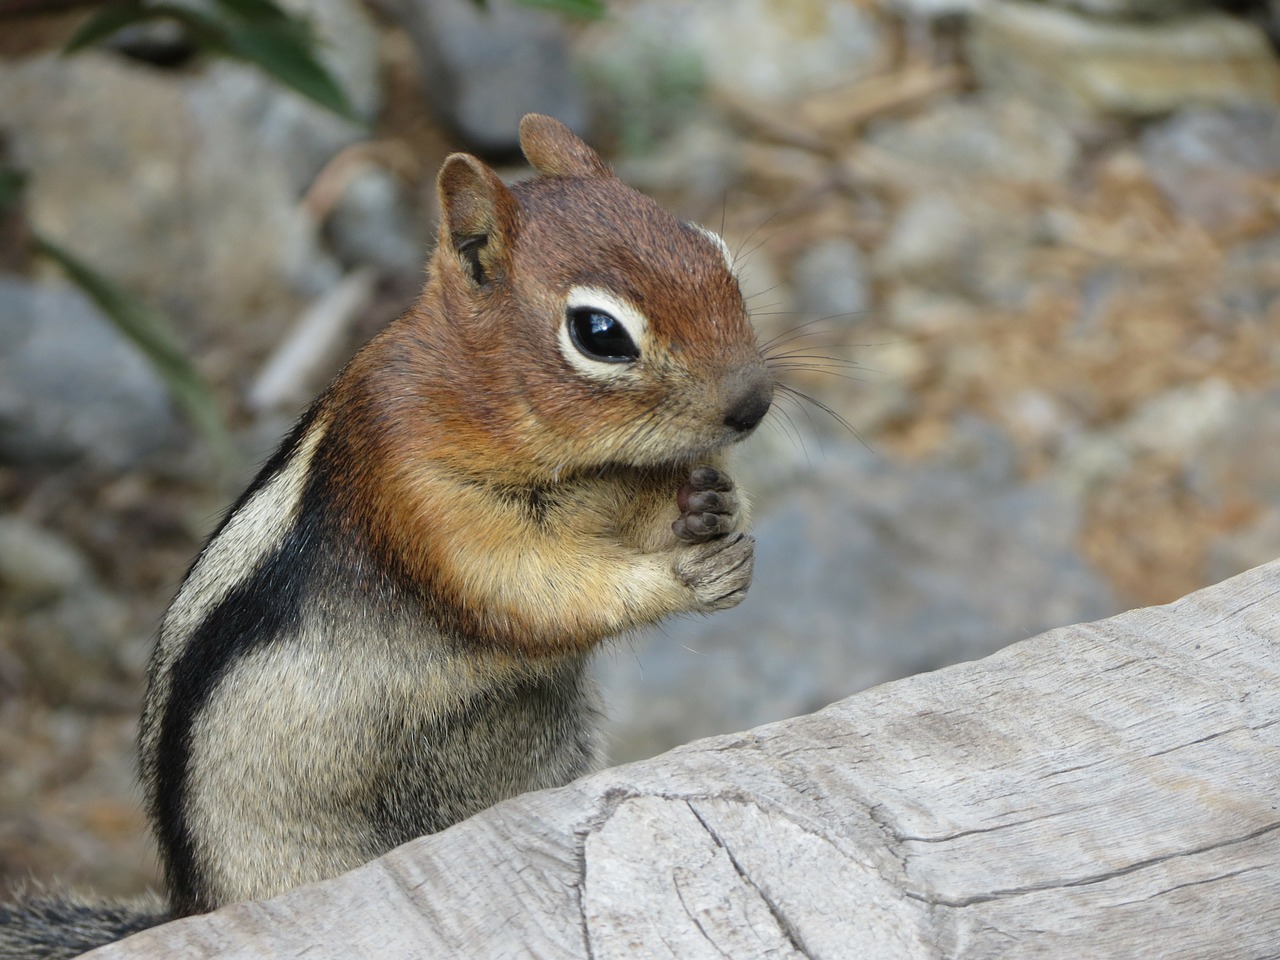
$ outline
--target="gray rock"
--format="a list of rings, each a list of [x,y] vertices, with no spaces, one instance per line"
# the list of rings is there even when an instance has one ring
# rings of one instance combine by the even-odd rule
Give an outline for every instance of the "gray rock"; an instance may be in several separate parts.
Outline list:
[[[985,0],[883,0],[884,6],[906,19],[920,21],[932,21],[962,18],[972,13]]]
[[[824,90],[871,70],[881,49],[883,33],[874,14],[844,0],[806,0],[780,4],[774,0],[720,0],[714,4],[696,0],[641,0],[616,7],[610,20],[587,30],[576,47],[585,63],[597,63],[630,57],[637,48],[646,55],[682,59],[693,58],[709,88],[733,97],[782,105],[808,93]]]
[[[1221,505],[1234,498],[1269,505],[1280,504],[1280,390],[1273,389],[1265,393],[1237,400],[1233,417],[1222,429],[1208,433],[1188,464],[1191,487],[1206,502]]]
[[[909,119],[884,121],[870,127],[865,141],[883,155],[878,167],[896,181],[918,190],[920,182],[983,179],[1032,183],[1059,183],[1067,177],[1079,154],[1078,140],[1057,117],[1021,97],[983,96],[946,100]]]
[[[37,605],[64,595],[79,584],[89,579],[89,568],[83,555],[65,539],[18,516],[0,516],[0,585],[11,601],[21,608]]]
[[[96,309],[81,292],[66,284],[40,284],[0,275],[0,365],[0,458],[20,462],[60,460],[84,457],[117,469],[127,467],[171,442],[179,435],[165,384],[147,360]]]
[[[424,225],[409,215],[411,205],[398,178],[384,168],[367,165],[355,174],[330,213],[326,223],[326,232],[338,257],[347,268],[370,263],[391,274],[420,273],[428,248]]]
[[[1251,320],[1265,316],[1280,296],[1280,275],[1274,265],[1280,262],[1280,231],[1247,240],[1230,249],[1225,260],[1223,280],[1210,301],[1206,312],[1210,315],[1217,314],[1236,319],[1245,318]]]
[[[231,326],[250,354],[271,342],[273,325],[296,313],[301,304],[337,281],[340,271],[319,247],[317,228],[298,201],[313,177],[338,149],[368,134],[245,65],[217,59],[182,74],[156,72],[105,52],[88,51],[66,59],[51,55],[0,63],[0,120],[16,163],[33,173],[26,195],[28,213],[35,227],[144,299],[190,325],[197,343],[202,332],[225,338]],[[328,0],[310,9],[322,37],[342,39],[320,47],[360,110],[375,112],[380,97],[377,36],[357,2]]]
[[[1209,440],[1220,435],[1238,419],[1242,402],[1233,387],[1223,379],[1211,378],[1200,383],[1178,387],[1150,397],[1142,402],[1127,419],[1115,428],[1117,434],[1139,453],[1164,453],[1189,463]]]
[[[1104,484],[1122,475],[1132,467],[1134,454],[1133,447],[1113,432],[1078,429],[1066,433],[1060,443],[1057,460],[1051,478],[1057,487],[1073,502],[1077,502]]]
[[[1074,10],[1090,16],[1110,18],[1139,20],[1148,19],[1170,19],[1193,12],[1208,10],[1214,5],[1212,0],[1038,0],[1046,5]]]
[[[1077,116],[1112,115],[1143,117],[1163,114],[1191,104],[1238,104],[1276,101],[1280,69],[1264,30],[1246,21],[1213,11],[1160,21],[1130,21],[1095,18],[1075,11],[1014,0],[987,0],[973,16],[969,47],[969,58],[982,87],[1033,98],[1050,109]]]
[[[910,284],[924,290],[1006,306],[1018,306],[1024,301],[1029,285],[1028,263],[1038,228],[1034,212],[1008,204],[991,204],[983,194],[959,186],[950,189],[928,188],[910,199],[900,212],[872,260],[877,278]],[[962,322],[961,316],[952,317],[953,322]]]
[[[1216,583],[1280,557],[1280,508],[1273,505],[1263,509],[1260,515],[1241,528],[1219,536],[1210,544],[1207,562],[1206,578],[1211,582]]]
[[[1143,132],[1140,151],[1152,179],[1179,212],[1212,230],[1230,230],[1266,215],[1268,204],[1264,180],[1280,173],[1280,108],[1273,104],[1231,109],[1191,108]]]
[[[87,583],[54,602],[40,607],[26,614],[15,633],[14,650],[21,662],[28,682],[39,688],[43,698],[54,705],[70,703],[84,706],[119,705],[119,692],[113,689],[127,673],[127,662],[137,657],[136,648],[145,644],[149,628],[136,624],[128,605],[117,596],[92,583]]]
[[[635,150],[620,159],[616,166],[617,173],[628,183],[645,192],[668,191],[673,184],[679,184],[683,195],[687,197],[689,206],[714,209],[725,204],[738,177],[741,152],[739,139],[727,126],[723,117],[707,109],[675,125],[670,134],[663,139],[661,150]],[[640,138],[646,143],[663,123],[657,120],[640,118],[633,122],[644,124]],[[707,225],[718,228],[718,222]]]
[[[931,336],[942,334],[954,335],[956,331],[973,325],[977,317],[976,307],[952,293],[930,291],[907,284],[897,284],[890,295],[885,307],[884,316],[895,329],[910,333]]]
[[[925,283],[945,284],[964,271],[966,262],[972,255],[973,226],[958,201],[946,191],[931,191],[917,195],[899,212],[887,237],[875,254],[874,263],[878,275],[899,279],[913,279]]]
[[[975,424],[960,431],[962,438],[947,461],[922,467],[897,467],[852,444],[828,447],[807,481],[799,482],[761,514],[755,532],[758,541],[755,586],[742,606],[710,618],[675,622],[601,659],[615,739],[614,759],[633,759],[697,737],[798,714],[875,683],[987,654],[1008,643],[1053,626],[1105,616],[1118,609],[1109,588],[1078,556],[1074,544],[1080,520],[1076,509],[1046,484],[1024,484],[1017,479],[1011,445],[993,428]]]
[[[792,283],[797,293],[799,310],[806,314],[819,317],[855,317],[865,312],[869,306],[871,294],[866,258],[859,247],[850,239],[838,237],[824,240],[804,251],[792,266]]]
[[[520,118],[529,111],[553,115],[581,134],[589,122],[586,100],[571,67],[566,27],[563,19],[547,11],[534,10],[505,0],[490,0],[482,7],[471,0],[395,0],[397,15],[410,34],[421,58],[427,91],[440,116],[449,122],[475,151],[502,154],[518,150],[516,132]]]

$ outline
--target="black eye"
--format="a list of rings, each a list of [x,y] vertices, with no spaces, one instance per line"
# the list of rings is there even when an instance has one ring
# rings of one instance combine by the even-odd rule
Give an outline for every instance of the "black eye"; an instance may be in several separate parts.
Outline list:
[[[622,323],[608,313],[589,307],[576,307],[568,310],[567,321],[572,341],[580,352],[595,360],[618,363],[631,362],[640,357],[640,351]]]

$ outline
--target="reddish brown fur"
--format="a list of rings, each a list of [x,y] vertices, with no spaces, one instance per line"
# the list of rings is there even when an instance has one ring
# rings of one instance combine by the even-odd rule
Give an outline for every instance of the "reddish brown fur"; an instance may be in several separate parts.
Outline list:
[[[475,639],[526,652],[574,648],[687,607],[687,597],[620,597],[603,611],[592,589],[609,590],[608,584],[565,584],[561,597],[516,588],[505,580],[550,578],[591,561],[606,579],[614,567],[628,574],[633,555],[667,546],[677,489],[693,461],[712,459],[727,442],[723,436],[724,383],[736,370],[762,364],[737,283],[715,243],[616,179],[584,144],[553,120],[533,118],[521,126],[526,150],[541,175],[508,189],[476,159],[457,154],[446,162],[439,179],[442,214],[439,243],[429,265],[429,280],[415,307],[356,356],[329,394],[331,455],[355,469],[346,492],[349,513],[388,563],[435,596],[444,625]],[[643,382],[619,387],[586,380],[567,363],[556,344],[566,296],[573,286],[594,286],[623,296],[647,316],[653,345],[645,358]],[[558,504],[549,526],[530,519],[512,490],[548,498]],[[488,238],[478,252],[486,283],[478,285],[458,245],[478,233]],[[491,570],[458,560],[460,551],[492,558]]]

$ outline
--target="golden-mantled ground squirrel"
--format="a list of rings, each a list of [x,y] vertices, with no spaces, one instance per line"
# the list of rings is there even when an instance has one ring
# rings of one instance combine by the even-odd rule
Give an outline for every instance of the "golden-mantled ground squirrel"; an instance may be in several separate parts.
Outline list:
[[[586,661],[599,641],[676,613],[723,610],[741,601],[752,579],[753,540],[743,533],[745,507],[721,465],[723,450],[752,432],[770,408],[773,389],[723,243],[714,233],[676,219],[619,180],[590,148],[554,119],[530,114],[520,125],[521,147],[538,176],[509,187],[475,157],[453,154],[438,175],[441,223],[425,289],[412,309],[363,348],[316,401],[207,542],[164,619],[151,665],[140,739],[142,780],[166,875],[169,904],[143,915],[38,897],[0,911],[0,957],[68,956],[49,947],[77,919],[88,932],[73,947],[81,950],[163,919],[275,894],[355,867],[418,835],[437,831],[513,794],[564,784],[598,764],[597,699]]]

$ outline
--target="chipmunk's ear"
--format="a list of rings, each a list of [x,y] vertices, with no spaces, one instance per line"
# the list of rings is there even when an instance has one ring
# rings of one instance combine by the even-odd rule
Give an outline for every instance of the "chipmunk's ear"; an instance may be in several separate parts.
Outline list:
[[[563,123],[548,116],[530,113],[524,116],[519,127],[520,143],[525,157],[537,173],[546,176],[612,176],[611,171],[594,150],[579,138]]]
[[[470,279],[478,285],[485,286],[506,276],[509,270],[511,245],[519,228],[519,206],[512,193],[492,170],[472,155],[457,153],[449,156],[443,164],[437,183],[441,214],[439,243],[456,254]]]

